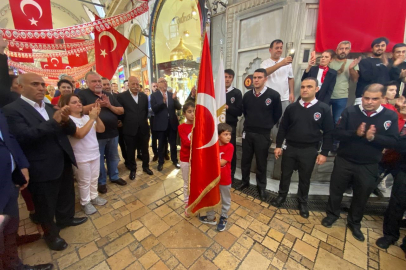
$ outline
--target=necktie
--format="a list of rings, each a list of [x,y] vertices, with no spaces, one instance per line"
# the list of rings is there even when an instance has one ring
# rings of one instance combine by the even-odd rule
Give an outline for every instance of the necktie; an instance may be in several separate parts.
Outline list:
[[[260,93],[256,93],[255,91],[255,96],[258,97],[260,96]]]
[[[303,103],[304,108],[307,108],[310,104],[310,102],[304,102],[304,105]]]
[[[324,81],[327,71],[328,73],[329,67],[327,66],[320,66],[319,64],[319,69],[322,69],[323,71],[323,73],[321,79],[321,83],[324,83]]]
[[[376,111],[368,111],[364,110],[364,111],[367,116],[367,117],[371,117],[372,114],[376,113]]]

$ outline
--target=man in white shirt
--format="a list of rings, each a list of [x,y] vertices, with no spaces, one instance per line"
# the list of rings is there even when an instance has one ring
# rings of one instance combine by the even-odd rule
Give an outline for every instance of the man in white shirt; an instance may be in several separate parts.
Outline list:
[[[266,86],[276,91],[280,94],[282,105],[282,115],[289,103],[294,102],[294,78],[293,74],[292,65],[293,58],[290,56],[283,58],[281,56],[283,52],[283,40],[277,39],[271,42],[269,50],[271,57],[265,60],[261,63],[260,67],[266,69],[267,73],[267,77]],[[278,130],[277,125],[275,125],[271,133],[271,137],[275,139]]]

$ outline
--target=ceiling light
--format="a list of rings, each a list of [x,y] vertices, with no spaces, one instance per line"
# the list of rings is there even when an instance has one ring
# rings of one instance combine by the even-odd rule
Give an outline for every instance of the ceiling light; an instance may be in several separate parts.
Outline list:
[[[189,31],[184,31],[184,35],[187,37],[189,37],[190,33],[189,35]]]

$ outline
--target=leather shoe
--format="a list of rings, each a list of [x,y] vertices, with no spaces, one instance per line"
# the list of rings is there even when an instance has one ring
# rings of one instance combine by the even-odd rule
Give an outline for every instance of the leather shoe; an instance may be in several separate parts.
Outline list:
[[[137,155],[137,159],[142,160],[142,155]]]
[[[16,240],[17,246],[19,246],[30,243],[34,242],[38,240],[42,237],[41,234],[37,233],[36,234],[26,235],[17,235],[17,239]]]
[[[362,232],[359,228],[354,228],[352,225],[348,224],[347,225],[347,226],[350,230],[355,239],[357,239],[359,241],[364,242],[365,240],[365,238]]]
[[[49,239],[45,237],[44,238],[44,239],[46,243],[49,248],[49,249],[57,251],[61,251],[67,248],[68,245],[65,240],[59,237],[57,237],[53,239]]]
[[[151,171],[149,168],[144,168],[143,171],[149,175],[153,175],[152,169]]]
[[[384,237],[379,238],[376,242],[376,245],[381,248],[384,249],[388,249],[390,245],[392,245],[397,241],[395,241],[384,236]]]
[[[57,226],[62,229],[71,226],[77,226],[82,224],[86,222],[89,219],[86,217],[80,217],[78,218],[73,218],[69,221],[66,223],[56,223]]]
[[[237,190],[242,190],[246,188],[249,188],[250,186],[250,184],[248,183],[242,183],[241,185],[237,187]]]
[[[180,169],[180,164],[176,163],[173,163],[174,166],[178,169]]]
[[[170,158],[168,154],[167,153],[164,157],[165,160],[170,160]]]
[[[382,192],[380,192],[382,191],[378,189],[380,188],[375,188],[373,192],[371,192],[379,198],[383,198],[384,196]]]
[[[324,227],[331,228],[334,223],[336,220],[335,218],[327,217],[326,217],[322,220],[322,224]]]
[[[307,219],[309,216],[309,212],[307,203],[299,203],[299,212],[301,217],[302,215],[302,217]]]
[[[261,201],[266,201],[268,197],[265,190],[261,189],[258,190],[259,196]]]
[[[98,192],[102,194],[103,194],[107,193],[107,189],[106,185],[98,185]]]
[[[155,154],[152,161],[155,162],[158,160],[158,156],[156,155]]]
[[[278,197],[273,200],[272,199],[271,205],[278,208],[286,201],[286,197],[284,196],[278,196]]]
[[[127,185],[127,182],[121,178],[120,178],[116,180],[111,180],[111,182],[117,184],[121,186]]]
[[[130,180],[134,180],[136,176],[136,171],[135,170],[131,170],[129,176],[129,178]]]
[[[36,265],[32,266],[28,265],[23,265],[23,270],[50,270],[54,269],[54,268],[53,264],[39,264],[41,265]]]
[[[158,164],[157,170],[160,171],[164,170],[163,169],[163,165],[162,164]]]

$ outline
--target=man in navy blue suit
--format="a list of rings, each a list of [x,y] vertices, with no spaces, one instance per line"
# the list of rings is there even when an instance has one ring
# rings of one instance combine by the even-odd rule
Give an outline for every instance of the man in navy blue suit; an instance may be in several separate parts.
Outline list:
[[[158,163],[158,171],[162,171],[164,160],[164,147],[169,140],[171,155],[171,159],[176,168],[180,168],[177,157],[177,148],[176,146],[177,130],[179,123],[177,118],[176,111],[181,109],[181,105],[177,99],[176,92],[173,94],[167,91],[168,86],[165,78],[160,78],[158,81],[158,91],[152,93],[150,100],[152,110],[154,113],[154,123],[152,129],[156,132],[158,139],[158,154],[159,158]]]
[[[0,269],[26,269],[49,270],[54,269],[52,264],[37,265],[33,266],[23,265],[18,256],[17,244],[16,241],[19,225],[19,210],[17,201],[20,187],[22,189],[27,187],[29,179],[28,169],[29,165],[28,161],[19,145],[14,137],[10,134],[6,119],[0,109],[0,199],[0,215],[2,216],[0,226]]]

